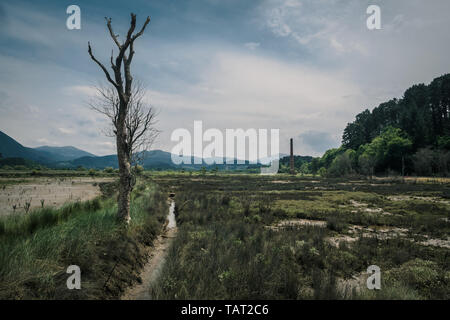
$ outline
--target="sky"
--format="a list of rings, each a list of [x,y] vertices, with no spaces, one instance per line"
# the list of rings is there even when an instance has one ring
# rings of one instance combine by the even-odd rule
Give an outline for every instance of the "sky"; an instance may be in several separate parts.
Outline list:
[[[450,72],[450,18],[450,0],[381,0],[377,1],[351,0],[224,0],[80,1],[22,1],[2,0],[0,7],[0,130],[29,147],[71,145],[98,155],[115,154],[115,141],[103,134],[109,122],[103,116],[91,110],[88,103],[96,85],[106,84],[103,72],[89,59],[86,42],[91,42],[95,56],[107,65],[114,45],[108,33],[104,17],[111,17],[114,30],[123,39],[129,25],[131,11],[136,13],[138,28],[149,14],[152,19],[143,36],[136,40],[132,70],[134,77],[146,86],[149,103],[158,110],[157,128],[162,132],[152,148],[170,151],[176,143],[169,140],[171,133],[179,127],[192,131],[194,120],[203,120],[203,129],[280,129],[280,153],[289,153],[289,138],[294,138],[295,154],[320,156],[328,149],[340,146],[343,128],[362,110],[371,109],[392,98],[401,98],[404,91],[413,84],[430,82],[433,78]],[[66,26],[66,8],[73,3],[81,8],[81,30],[69,30]],[[366,8],[373,3],[381,8],[381,30],[368,30]]]

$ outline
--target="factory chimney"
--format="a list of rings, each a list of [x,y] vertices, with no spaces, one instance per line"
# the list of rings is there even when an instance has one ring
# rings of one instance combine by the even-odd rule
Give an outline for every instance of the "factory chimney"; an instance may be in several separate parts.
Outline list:
[[[290,174],[294,175],[295,174],[294,163],[293,145],[293,140],[291,137],[290,142]]]

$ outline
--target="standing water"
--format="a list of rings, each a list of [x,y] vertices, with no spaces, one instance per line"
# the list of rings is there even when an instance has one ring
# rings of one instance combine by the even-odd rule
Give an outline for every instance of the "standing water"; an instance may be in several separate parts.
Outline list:
[[[176,223],[174,211],[175,209],[175,203],[172,199],[169,210],[169,213],[167,217],[168,221],[167,229],[172,229],[176,227]]]
[[[161,271],[163,266],[171,243],[177,232],[175,217],[175,202],[171,200],[168,216],[167,217],[168,223],[165,231],[154,240],[153,245],[149,251],[150,257],[140,274],[141,282],[127,289],[124,293],[121,298],[127,300],[142,300],[151,299],[151,294],[150,292],[152,283],[154,283]]]

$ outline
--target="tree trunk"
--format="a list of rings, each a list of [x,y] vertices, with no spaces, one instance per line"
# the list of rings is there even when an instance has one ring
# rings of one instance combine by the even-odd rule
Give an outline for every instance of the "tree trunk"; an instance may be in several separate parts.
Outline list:
[[[128,223],[130,220],[130,200],[132,188],[132,178],[130,158],[130,150],[127,144],[127,139],[126,135],[125,122],[120,119],[121,117],[125,118],[126,112],[123,112],[126,108],[127,103],[123,102],[121,104],[121,113],[119,117],[116,139],[118,157],[119,175],[120,179],[119,184],[118,209],[117,218],[122,221]]]
[[[130,200],[134,182],[131,171],[131,161],[133,138],[129,141],[127,136],[126,119],[128,112],[128,105],[132,91],[132,76],[130,71],[130,67],[134,54],[134,42],[138,37],[142,35],[146,27],[150,21],[150,17],[147,18],[140,31],[133,35],[136,25],[136,15],[132,13],[130,26],[125,40],[122,44],[118,42],[117,36],[113,31],[111,25],[111,19],[106,18],[108,28],[111,36],[120,51],[114,61],[112,52],[111,57],[111,66],[114,72],[114,76],[115,80],[113,80],[109,72],[103,64],[94,57],[89,41],[88,44],[88,52],[91,58],[103,71],[107,79],[114,87],[117,91],[118,96],[120,100],[118,112],[116,120],[114,113],[113,123],[116,130],[116,141],[119,171],[120,180],[118,202],[118,210],[117,215],[118,219],[127,223],[130,221]],[[121,70],[123,62],[125,82],[125,87],[124,89]],[[129,50],[128,56],[125,52]]]
[[[118,210],[117,217],[118,219],[127,223],[130,221],[130,197],[132,189],[131,184],[131,166],[129,162],[123,158],[119,157],[119,164],[120,170],[119,168],[120,180],[119,190],[118,205]]]

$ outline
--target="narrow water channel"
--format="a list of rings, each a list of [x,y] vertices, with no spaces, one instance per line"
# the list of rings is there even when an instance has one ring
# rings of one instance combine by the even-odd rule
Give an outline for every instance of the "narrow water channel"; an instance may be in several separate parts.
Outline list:
[[[158,277],[163,267],[171,243],[175,237],[177,232],[175,216],[175,202],[171,199],[170,205],[167,217],[168,222],[165,231],[155,239],[149,252],[150,256],[148,261],[142,270],[140,274],[142,282],[138,283],[131,287],[127,288],[121,298],[124,300],[144,300],[151,299],[150,290],[151,285]]]
[[[175,210],[175,201],[171,200],[171,202],[168,215],[167,218],[168,222],[167,229],[172,229],[176,227],[176,222],[174,210]]]

